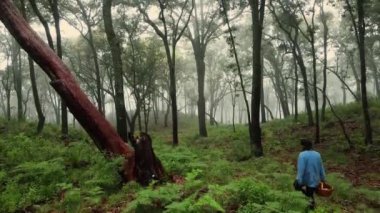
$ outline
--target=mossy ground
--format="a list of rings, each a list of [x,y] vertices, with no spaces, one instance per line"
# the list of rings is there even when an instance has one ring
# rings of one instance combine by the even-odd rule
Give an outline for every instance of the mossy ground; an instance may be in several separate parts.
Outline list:
[[[200,212],[303,212],[307,204],[307,199],[291,188],[295,177],[295,164],[300,147],[299,138],[312,138],[314,129],[305,125],[305,118],[303,114],[296,123],[293,118],[268,122],[263,125],[263,142],[265,157],[246,159],[250,154],[249,136],[245,125],[238,125],[235,133],[230,125],[209,126],[208,131],[208,138],[198,138],[196,118],[180,118],[180,144],[176,147],[171,146],[171,129],[154,126],[151,133],[155,152],[161,160],[168,175],[165,183],[154,183],[145,189],[134,183],[122,184],[117,172],[120,167],[121,158],[106,159],[92,144],[90,139],[80,130],[70,129],[70,143],[63,143],[59,137],[59,128],[53,125],[47,125],[40,137],[34,134],[35,123],[6,122],[0,119],[0,212],[28,211],[41,212]],[[321,127],[321,143],[314,148],[322,154],[327,172],[327,181],[336,188],[334,194],[328,198],[317,197],[317,208],[314,212],[378,212],[380,208],[380,151],[379,147],[380,135],[380,102],[371,102],[371,115],[374,132],[375,145],[367,146],[363,144],[361,111],[358,103],[337,107],[337,111],[344,121],[350,137],[355,144],[355,150],[349,150],[335,117],[329,111]]]

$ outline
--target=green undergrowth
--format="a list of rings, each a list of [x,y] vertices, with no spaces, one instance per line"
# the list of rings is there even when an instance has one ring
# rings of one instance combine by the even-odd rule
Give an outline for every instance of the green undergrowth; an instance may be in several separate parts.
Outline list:
[[[59,141],[48,140],[41,137],[28,136],[23,133],[15,134],[3,134],[0,139],[0,212],[11,212],[23,210],[46,212],[52,210],[58,210],[70,212],[78,212],[82,207],[86,206],[99,204],[102,197],[117,190],[121,181],[117,172],[121,163],[121,158],[115,158],[108,160],[93,146],[84,141],[75,141],[66,146]]]
[[[208,138],[197,137],[196,120],[187,118],[185,123],[181,123],[180,143],[176,148],[171,145],[170,129],[154,128],[152,134],[155,153],[162,162],[167,174],[166,181],[162,183],[153,182],[147,187],[142,187],[134,182],[122,184],[118,172],[121,166],[122,158],[106,158],[95,147],[86,135],[78,130],[70,130],[70,143],[63,143],[59,137],[59,128],[53,125],[47,125],[41,136],[36,136],[34,132],[35,124],[0,121],[0,212],[13,212],[17,211],[46,212],[52,211],[67,212],[163,212],[177,213],[186,212],[238,212],[242,213],[259,212],[305,212],[308,201],[301,193],[294,191],[292,185],[296,173],[294,164],[299,153],[299,138],[309,138],[314,130],[305,124],[307,118],[301,114],[297,123],[292,118],[272,121],[263,125],[263,141],[265,156],[260,158],[249,158],[250,154],[249,136],[245,125],[237,125],[235,133],[230,125],[221,125],[208,128]],[[336,171],[327,172],[328,181],[336,189],[330,198],[317,197],[317,212],[378,212],[380,204],[380,190],[364,185],[355,187],[346,176]],[[325,166],[347,166],[352,160],[346,151],[347,147],[336,123],[335,117],[328,112],[321,131],[324,142],[316,147],[322,151]],[[344,119],[357,121],[360,116],[360,108],[355,103],[347,106],[337,106],[337,111]],[[360,129],[350,130],[350,134],[361,152],[369,151],[363,145]],[[372,104],[371,111],[377,119],[380,105]],[[374,119],[374,127],[379,123]],[[378,176],[378,173],[366,175]]]

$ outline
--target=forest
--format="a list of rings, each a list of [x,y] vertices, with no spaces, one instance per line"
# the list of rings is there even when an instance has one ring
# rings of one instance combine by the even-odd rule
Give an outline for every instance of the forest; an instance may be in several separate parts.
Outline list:
[[[153,213],[224,212],[228,213],[281,212],[380,212],[380,0],[65,0],[0,0],[0,212],[62,212]],[[329,196],[321,196],[322,184],[332,186]],[[317,158],[304,160],[306,153]]]

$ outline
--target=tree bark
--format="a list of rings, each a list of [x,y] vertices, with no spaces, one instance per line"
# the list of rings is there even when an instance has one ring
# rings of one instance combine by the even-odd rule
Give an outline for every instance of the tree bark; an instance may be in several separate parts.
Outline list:
[[[37,112],[38,118],[38,122],[36,131],[38,135],[39,134],[42,132],[45,122],[45,117],[42,111],[42,109],[40,101],[37,87],[36,78],[35,72],[33,59],[28,55],[28,61],[30,74],[31,84],[34,102],[35,107]],[[25,6],[23,2],[21,10],[23,16],[26,21],[28,21],[25,9]]]
[[[264,123],[268,120],[266,118],[265,107],[264,88],[263,79],[263,75],[261,81],[262,82],[261,85],[262,83],[261,88],[261,109],[260,107],[261,115],[261,122]]]
[[[24,120],[23,115],[23,107],[22,103],[23,99],[22,88],[22,70],[21,51],[19,45],[14,42],[12,50],[13,54],[12,55],[12,63],[14,82],[14,89],[16,93],[17,101],[17,117],[18,121]]]
[[[320,126],[319,107],[319,103],[317,85],[317,72],[315,44],[315,27],[314,23],[315,9],[316,0],[314,0],[313,12],[312,19],[312,25],[308,26],[308,30],[310,38],[312,57],[313,63],[312,61],[313,69],[313,84],[314,94],[315,112],[315,143],[320,143]]]
[[[376,94],[377,98],[380,98],[380,92],[379,75],[378,70],[376,64],[376,62],[374,56],[373,48],[371,47],[369,51],[368,50],[369,62],[369,66],[371,67],[372,75],[373,73],[373,78],[375,86]]]
[[[365,24],[364,15],[363,0],[357,0],[358,25],[358,33],[357,40],[359,51],[360,60],[361,86],[361,98],[363,115],[364,121],[365,143],[367,145],[372,144],[372,134],[371,123],[368,106],[367,91],[366,83],[367,79],[365,47]]]
[[[196,64],[198,79],[197,77],[198,83],[198,100],[197,104],[198,108],[198,119],[199,131],[199,135],[203,137],[207,137],[206,118],[206,103],[204,95],[205,70],[205,64],[204,60],[205,56],[205,49],[204,49],[199,45],[201,44],[196,44],[194,43],[198,41],[193,41],[193,46]]]
[[[355,61],[354,56],[352,51],[349,51],[348,56],[348,60],[353,74],[355,79],[356,85],[356,97],[359,97],[356,99],[355,100],[359,101],[361,97],[361,81],[359,75],[355,66]]]
[[[60,16],[58,6],[58,0],[49,0],[50,5],[53,16],[56,34],[56,44],[57,54],[60,59],[62,59],[62,54],[63,56],[62,49],[62,43],[60,25]],[[61,100],[61,130],[62,138],[65,139],[68,137],[68,115],[67,108],[65,100]]]
[[[37,112],[38,117],[37,134],[39,134],[42,132],[45,122],[45,117],[42,111],[42,109],[39,97],[36,80],[35,74],[34,63],[31,57],[29,55],[28,57],[29,64],[31,83],[32,89],[35,107]]]
[[[6,117],[9,122],[11,119],[11,107],[10,103],[11,95],[11,89],[10,80],[11,74],[10,67],[7,67],[5,73],[6,77],[5,81],[3,78],[2,81],[3,87],[5,91],[6,101]]]
[[[127,131],[127,127],[126,110],[124,100],[123,77],[123,73],[122,66],[120,40],[117,38],[113,28],[111,9],[112,4],[112,0],[103,0],[103,13],[105,32],[106,30],[107,39],[111,49],[112,58],[114,71],[115,87],[115,107],[116,115],[117,131],[123,140],[126,141],[128,137]]]
[[[308,117],[308,125],[311,126],[314,124],[314,121],[310,103],[310,98],[308,82],[306,67],[304,63],[301,51],[299,46],[297,45],[299,44],[295,44],[296,46],[297,51],[296,56],[295,56],[299,65],[301,73],[303,80],[304,92],[305,100],[305,104]]]
[[[65,99],[68,107],[73,114],[94,141],[99,149],[108,152],[123,155],[126,159],[123,175],[129,180],[135,179],[134,168],[134,149],[124,142],[82,91],[71,74],[67,66],[63,64],[62,60],[43,42],[22,17],[10,0],[0,1],[0,19],[5,26],[16,39],[24,50],[32,57],[49,76],[52,81],[51,84],[61,97]]]
[[[323,78],[322,97],[322,102],[321,117],[321,121],[325,121],[325,110],[326,106],[327,88],[327,55],[328,35],[328,31],[329,29],[327,25],[327,19],[326,15],[324,11],[324,1],[322,0],[321,5],[321,18],[323,26],[323,51],[324,55],[323,66]]]
[[[51,49],[55,50],[53,40],[51,35],[48,22],[45,20],[43,16],[40,12],[38,8],[35,0],[29,0],[30,3],[34,12],[37,16],[39,20],[43,26],[45,31],[48,43]]]
[[[265,6],[265,0],[261,0],[259,5],[259,0],[249,0],[250,5],[251,9],[252,27],[253,35],[253,44],[252,51],[253,49],[252,60],[252,65],[253,73],[252,78],[252,82],[251,115],[251,119],[252,125],[250,131],[252,132],[251,145],[251,154],[258,157],[263,155],[263,149],[261,141],[260,113],[261,84],[262,75],[261,52],[262,30]]]
[[[174,146],[178,145],[179,142],[178,137],[178,115],[177,104],[176,85],[175,65],[175,45],[173,42],[172,47],[172,55],[169,57],[172,57],[170,61],[168,59],[169,67],[169,71],[170,87],[169,92],[171,101],[172,115],[172,128],[173,140],[173,144]],[[169,54],[170,56],[170,51]]]
[[[292,49],[293,54],[294,66],[294,73],[295,77],[294,88],[294,119],[297,123],[298,119],[298,79],[299,81],[298,72],[298,67],[295,55],[295,48],[293,44],[293,51]]]

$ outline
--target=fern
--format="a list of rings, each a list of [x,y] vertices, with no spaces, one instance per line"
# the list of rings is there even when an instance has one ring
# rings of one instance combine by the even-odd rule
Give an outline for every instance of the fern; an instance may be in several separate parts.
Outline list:
[[[205,194],[207,195],[202,196],[196,203],[195,201],[194,208],[195,212],[225,212],[221,205],[214,199],[209,195]]]

